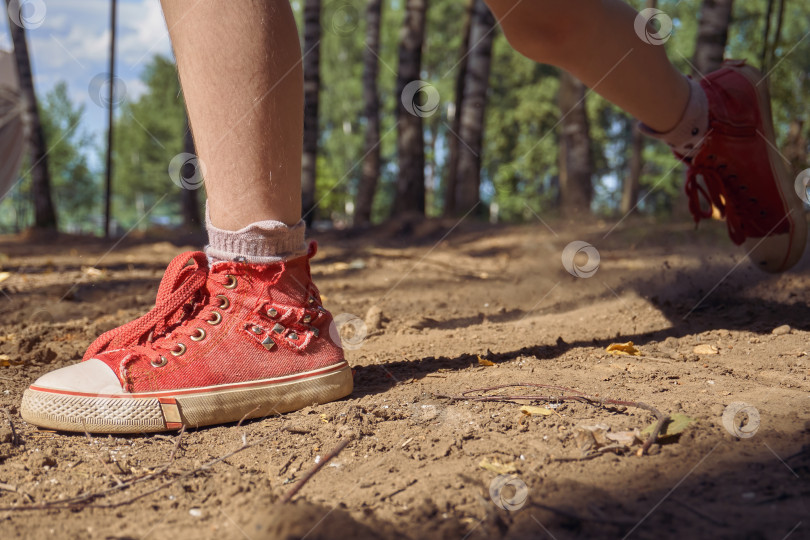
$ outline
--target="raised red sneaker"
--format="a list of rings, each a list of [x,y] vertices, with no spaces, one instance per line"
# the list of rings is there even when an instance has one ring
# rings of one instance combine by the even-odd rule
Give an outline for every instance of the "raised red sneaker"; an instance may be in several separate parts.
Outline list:
[[[726,219],[730,237],[735,244],[743,246],[756,266],[768,272],[781,272],[791,267],[801,258],[806,242],[807,229],[802,201],[795,195],[793,181],[785,162],[776,147],[767,81],[758,70],[740,61],[726,61],[721,69],[711,73],[699,82],[708,99],[709,128],[702,144],[693,156],[677,156],[688,164],[686,188],[690,210],[696,222],[712,216],[712,204]]]
[[[241,262],[216,262],[209,268],[205,253],[188,251],[172,260],[160,285],[155,308],[142,317],[100,336],[90,347],[81,363],[56,370],[39,378],[24,394],[21,409],[23,420],[50,429],[104,433],[130,433],[153,432],[237,421],[300,409],[308,405],[340,399],[352,392],[352,379],[331,314],[321,306],[320,294],[311,279],[309,260],[316,252],[314,242],[307,256],[266,266]]]

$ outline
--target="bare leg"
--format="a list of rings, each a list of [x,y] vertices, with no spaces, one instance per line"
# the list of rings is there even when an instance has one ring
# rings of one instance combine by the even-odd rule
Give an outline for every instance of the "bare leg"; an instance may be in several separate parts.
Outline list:
[[[557,66],[571,73],[596,92],[623,109],[656,131],[666,132],[677,124],[686,106],[689,96],[689,85],[685,78],[668,60],[663,46],[647,44],[634,33],[635,10],[621,0],[487,0],[506,37],[516,50],[536,61]]]
[[[252,2],[161,0],[173,44],[198,156],[206,168],[205,183],[212,223],[220,229],[236,230],[258,221],[275,220],[294,226],[301,218],[301,163],[303,120],[303,80],[299,39],[292,11],[287,0],[272,0]]]

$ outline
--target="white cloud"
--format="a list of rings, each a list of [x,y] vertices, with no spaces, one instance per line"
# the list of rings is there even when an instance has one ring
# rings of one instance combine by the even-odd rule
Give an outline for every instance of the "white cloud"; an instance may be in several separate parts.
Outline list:
[[[139,4],[123,4],[120,12],[122,24],[119,30],[119,45],[121,53],[121,60],[130,64],[131,69],[151,58],[154,54],[159,53],[167,56],[171,56],[171,47],[168,33],[159,3],[155,0],[148,0]]]

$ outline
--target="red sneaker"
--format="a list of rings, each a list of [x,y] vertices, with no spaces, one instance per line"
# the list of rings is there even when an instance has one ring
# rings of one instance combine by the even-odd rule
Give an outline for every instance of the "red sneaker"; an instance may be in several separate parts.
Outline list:
[[[761,269],[771,272],[781,272],[793,266],[800,258],[805,247],[807,231],[803,203],[794,192],[793,180],[782,157],[776,147],[767,82],[758,70],[739,61],[726,61],[722,68],[699,81],[708,98],[709,128],[702,145],[694,156],[677,156],[689,165],[685,189],[689,199],[689,208],[696,222],[712,216],[711,205],[701,205],[701,199],[716,207],[726,219],[730,237],[735,244],[743,245],[752,261]]]
[[[172,260],[160,285],[155,308],[142,317],[100,336],[88,349],[83,362],[43,375],[24,393],[21,410],[24,421],[51,429],[105,433],[135,433],[160,431],[237,421],[300,409],[308,405],[340,399],[352,392],[352,379],[331,314],[322,307],[319,293],[311,279],[309,260],[317,251],[313,242],[307,256],[270,265],[257,265],[239,262],[217,262],[209,268],[205,253],[188,251]]]

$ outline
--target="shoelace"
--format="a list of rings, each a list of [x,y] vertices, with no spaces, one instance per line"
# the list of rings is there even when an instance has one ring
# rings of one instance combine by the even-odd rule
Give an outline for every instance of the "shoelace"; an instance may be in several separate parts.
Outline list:
[[[104,333],[92,343],[82,359],[87,360],[103,352],[147,343],[168,333],[190,314],[191,308],[185,306],[205,289],[207,281],[214,276],[209,276],[207,258],[203,252],[186,252],[175,257],[169,265],[162,279],[158,290],[155,307],[146,314],[122,326]]]
[[[755,200],[745,197],[729,188],[729,180],[735,176],[725,173],[725,166],[714,163],[713,155],[700,162],[696,160],[689,164],[685,189],[688,199],[689,209],[696,223],[703,219],[712,218],[712,212],[711,206],[706,210],[701,205],[701,197],[719,210],[726,220],[730,237],[734,243],[738,245],[743,243],[747,236],[741,225],[744,221],[749,223],[749,228],[754,227],[758,222],[757,218],[751,217],[756,210],[754,206]],[[699,182],[698,177],[703,178],[703,184]],[[761,233],[766,234],[766,230]]]

